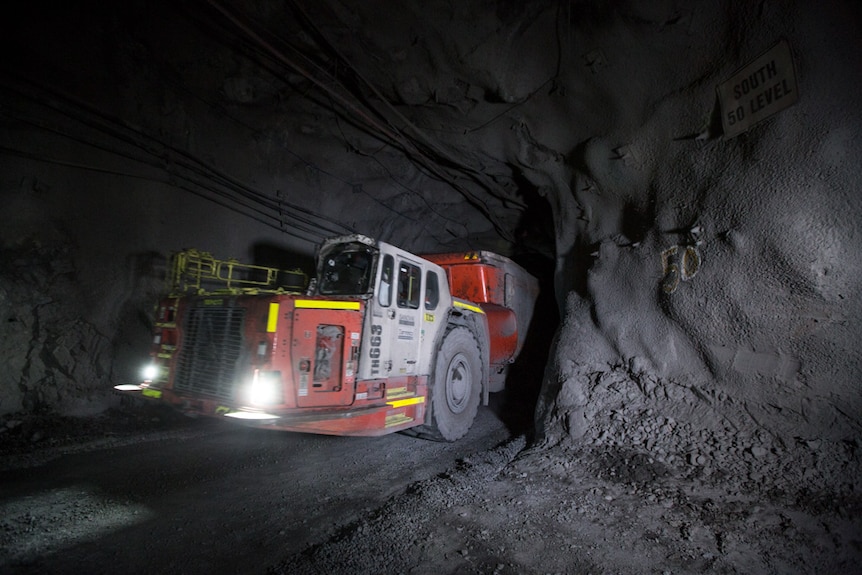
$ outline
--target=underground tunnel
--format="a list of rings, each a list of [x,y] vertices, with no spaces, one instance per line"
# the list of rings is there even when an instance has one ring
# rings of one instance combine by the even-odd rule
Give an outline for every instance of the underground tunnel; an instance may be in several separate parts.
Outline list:
[[[101,571],[338,573],[859,573],[862,562],[860,339],[860,172],[862,17],[858,3],[539,0],[527,2],[186,1],[34,3],[7,8],[0,73],[0,182],[4,208],[0,214],[0,434],[4,571],[25,573]],[[388,416],[376,437],[266,430],[213,417],[188,417],[161,401],[116,392],[115,385],[140,385],[177,253],[187,251],[304,277],[300,302],[323,299],[321,245],[335,237],[361,238],[425,265],[436,254],[497,254],[537,282],[516,354],[506,357],[503,383],[482,397],[463,439],[437,442],[410,435],[441,437],[434,416],[434,379],[386,404],[431,406]],[[457,330],[491,321],[508,303],[464,298],[451,283]],[[335,389],[349,406],[383,391],[351,380]],[[430,335],[437,310],[416,297],[416,319]],[[369,349],[372,335],[356,328],[354,360]],[[476,349],[493,356],[491,336],[477,335]],[[461,409],[458,389],[437,401]],[[401,342],[420,332],[401,322]],[[362,305],[371,310],[379,294],[368,291]],[[382,251],[373,272],[384,277]]]

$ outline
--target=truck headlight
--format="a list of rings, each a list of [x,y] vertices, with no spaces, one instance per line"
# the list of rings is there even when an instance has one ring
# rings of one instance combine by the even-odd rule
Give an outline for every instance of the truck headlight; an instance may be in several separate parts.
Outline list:
[[[249,391],[249,401],[251,405],[274,405],[283,403],[283,399],[281,375],[281,371],[260,371],[256,370]]]
[[[142,370],[141,375],[144,381],[148,382],[152,382],[156,378],[159,373],[159,368],[156,364],[152,363],[145,366]]]

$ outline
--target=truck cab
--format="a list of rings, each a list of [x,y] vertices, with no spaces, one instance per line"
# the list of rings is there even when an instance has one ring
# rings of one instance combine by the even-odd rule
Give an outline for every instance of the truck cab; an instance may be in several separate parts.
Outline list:
[[[312,292],[319,296],[330,297],[360,298],[366,301],[358,375],[359,379],[370,380],[383,378],[401,380],[427,373],[435,342],[438,338],[442,319],[445,325],[446,312],[451,306],[451,297],[444,269],[431,262],[391,245],[358,235],[347,240],[343,238],[322,244],[318,260],[318,282]]]

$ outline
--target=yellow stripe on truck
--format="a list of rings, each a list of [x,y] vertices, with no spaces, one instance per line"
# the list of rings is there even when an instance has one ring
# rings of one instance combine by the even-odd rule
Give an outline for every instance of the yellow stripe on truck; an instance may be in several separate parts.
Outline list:
[[[353,301],[342,301],[320,300],[295,300],[295,308],[316,309],[330,309],[353,310],[360,310],[360,303]]]
[[[458,307],[481,314],[484,314],[484,311],[480,307],[457,300],[454,300],[453,303],[455,307]]]
[[[387,415],[385,419],[385,427],[387,428],[396,426],[400,425],[414,421],[412,418],[402,413]]]
[[[386,403],[393,408],[397,408],[420,403],[424,403],[426,397],[422,396],[417,396],[419,397],[415,397],[399,400],[393,401],[389,401]]]
[[[276,332],[276,330],[279,312],[279,304],[275,302],[271,302],[269,305],[269,313],[267,323],[267,332],[272,333]]]

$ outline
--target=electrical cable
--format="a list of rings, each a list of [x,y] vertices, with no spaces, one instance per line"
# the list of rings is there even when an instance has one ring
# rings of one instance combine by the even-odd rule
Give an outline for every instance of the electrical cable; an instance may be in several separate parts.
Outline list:
[[[447,183],[462,194],[468,202],[479,210],[492,224],[500,235],[514,243],[514,237],[498,220],[484,201],[443,171],[441,164],[430,159],[417,143],[397,130],[383,125],[310,73],[306,69],[289,58],[226,8],[214,0],[208,0],[209,4],[231,22],[252,40],[267,50],[272,57],[286,65],[327,93],[348,111],[364,122],[376,137],[382,137],[384,141],[388,141],[407,155],[415,160],[440,180]],[[335,78],[329,77],[333,84],[343,87],[342,83]]]
[[[424,204],[427,209],[443,220],[457,224],[466,228],[464,224],[442,214],[438,211],[425,199],[423,195],[416,192],[402,183],[392,175],[390,169],[374,154],[367,154],[357,149],[350,144],[342,129],[336,115],[335,121],[344,142],[353,149],[356,153],[368,158],[376,163],[385,171],[387,175],[396,185],[418,197]],[[363,192],[373,200],[390,209],[393,209],[387,206],[363,190]],[[415,219],[411,218],[410,219],[415,221]]]
[[[375,197],[363,189],[361,185],[346,180],[304,158],[279,141],[278,146],[308,167],[349,187],[354,190],[358,189],[370,199],[397,216],[415,223],[416,219],[396,210],[391,206]],[[223,107],[204,98],[187,87],[176,75],[169,75],[172,85],[201,102],[206,106],[217,111],[224,117],[256,134],[262,133],[257,129],[240,120]],[[395,185],[419,197],[426,207],[440,218],[465,228],[465,224],[444,216],[438,211],[433,208],[421,194],[410,188],[396,178],[385,164],[375,157],[364,154],[378,164],[386,173]],[[329,74],[299,51],[294,49],[296,53],[324,74]],[[168,70],[173,72],[173,67],[167,62],[162,59],[157,59],[161,70]],[[339,130],[345,143],[357,152],[362,153],[348,144],[346,136],[338,123]],[[264,54],[255,46],[251,46],[256,54]],[[293,209],[302,210],[299,206],[288,203]],[[267,70],[277,76],[277,73],[264,66]],[[335,108],[330,99],[330,108]],[[158,58],[154,53],[149,56]],[[260,63],[260,58],[255,60]],[[355,229],[350,231],[355,233]]]
[[[374,84],[367,79],[326,37],[304,10],[295,0],[289,0],[295,9],[302,15],[307,25],[311,27],[315,34],[336,57],[340,61],[344,63],[373,93],[384,106],[417,135],[419,136],[423,145],[428,147],[435,156],[461,171],[472,175],[476,178],[477,182],[499,199],[526,208],[524,204],[510,198],[508,194],[504,193],[499,196],[493,194],[493,190],[499,187],[488,181],[485,174],[454,157],[447,151],[438,145],[430,138],[414,123],[405,116],[383,96]],[[532,94],[524,100],[528,100]]]
[[[140,148],[163,163],[147,162],[152,166],[165,168],[164,164],[183,167],[203,177],[228,187],[232,187],[240,196],[269,208],[282,210],[286,207],[291,208],[292,204],[284,201],[278,202],[211,168],[186,152],[165,144],[139,131],[126,128],[117,128],[119,122],[87,109],[84,105],[55,94],[54,97],[72,102],[72,107],[88,111],[90,119],[69,110],[69,104],[64,107],[57,104],[47,106],[72,119],[98,131]],[[313,227],[325,230],[334,235],[345,232],[289,214],[283,214],[304,222]],[[116,148],[106,148],[90,141],[85,142],[69,134],[54,130],[58,134],[101,149],[108,152],[117,153]],[[32,94],[22,94],[19,89],[19,95],[24,95],[33,101],[48,105],[48,99]],[[46,130],[51,128],[30,120],[31,124]],[[145,161],[127,154],[126,157],[140,161]],[[93,120],[93,116],[99,116],[100,123]],[[177,158],[174,154],[185,157],[186,161]],[[326,218],[314,215],[322,220]],[[136,139],[132,135],[141,137]],[[182,175],[174,173],[174,176]]]
[[[235,206],[187,185],[147,176],[116,170],[50,158],[46,156],[2,146],[0,146],[0,152],[34,161],[100,173],[136,179],[162,184],[168,184],[176,188],[181,189],[212,203],[244,216],[296,238],[316,245],[322,238],[317,233],[317,238],[313,239],[290,230],[285,230],[252,214],[238,210]],[[209,190],[218,196],[224,194],[216,190]]]
[[[296,214],[285,213],[284,208],[295,208],[292,204],[283,200],[274,200],[231,177],[205,164],[187,152],[161,142],[142,132],[122,126],[119,122],[80,103],[41,87],[36,89],[49,93],[51,99],[20,89],[10,88],[18,94],[64,115],[90,128],[141,149],[155,160],[150,161],[120,153],[114,148],[108,148],[30,120],[19,119],[37,127],[52,131],[57,134],[103,150],[132,159],[163,170],[203,188],[215,192],[215,188],[206,185],[206,180],[227,188],[240,197],[279,213],[275,216],[244,203],[237,198],[222,192],[221,195],[267,218],[278,220],[279,226],[258,220],[284,232],[284,216],[311,227],[296,226],[321,239],[325,237],[319,230],[327,231],[331,235],[339,235],[343,232]],[[169,171],[165,165],[178,166],[200,177],[205,181],[195,180],[191,176]],[[312,217],[323,219],[316,214]],[[63,106],[59,101],[67,101]]]

